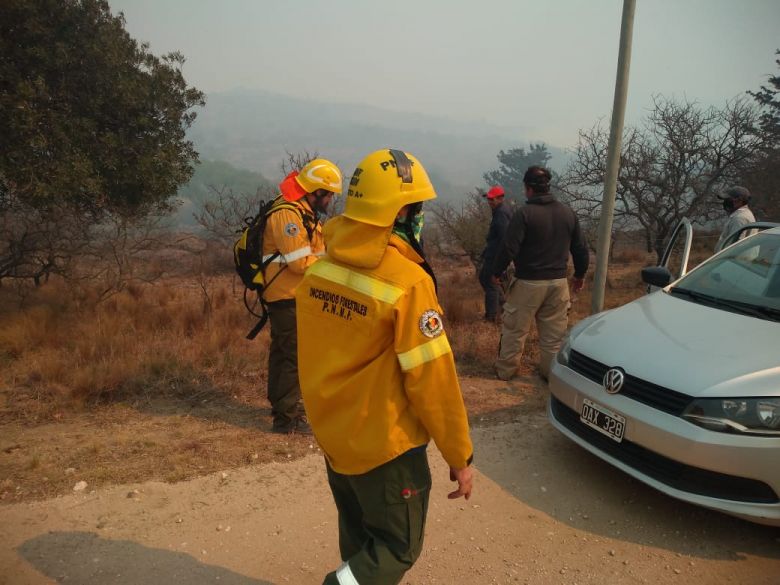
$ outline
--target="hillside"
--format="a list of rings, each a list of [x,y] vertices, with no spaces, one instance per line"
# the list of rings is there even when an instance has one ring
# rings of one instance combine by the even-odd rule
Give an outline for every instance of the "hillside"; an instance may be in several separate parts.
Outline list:
[[[271,93],[236,90],[231,92],[211,94],[189,133],[203,159],[227,161],[234,166],[259,172],[273,182],[280,180],[280,164],[286,152],[315,151],[339,164],[346,174],[350,174],[363,155],[389,145],[411,151],[423,161],[441,196],[446,199],[459,198],[476,186],[483,186],[482,173],[497,167],[496,155],[499,150],[520,146],[529,147],[522,128],[511,128],[387,110],[364,105],[346,104],[332,104],[294,98]],[[550,147],[553,167],[561,167],[565,154],[561,149]]]

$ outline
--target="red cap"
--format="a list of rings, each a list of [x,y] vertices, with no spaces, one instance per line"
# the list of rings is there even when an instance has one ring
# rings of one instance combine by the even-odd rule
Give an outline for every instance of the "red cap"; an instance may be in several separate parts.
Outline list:
[[[485,196],[487,199],[493,199],[505,195],[504,189],[500,186],[492,186]]]

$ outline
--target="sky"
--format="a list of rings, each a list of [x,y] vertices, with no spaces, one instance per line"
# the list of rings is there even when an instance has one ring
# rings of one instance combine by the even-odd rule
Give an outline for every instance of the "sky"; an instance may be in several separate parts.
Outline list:
[[[137,40],[149,42],[151,51],[157,55],[177,50],[188,59],[183,70],[188,83],[209,94],[237,89],[259,90],[328,102],[365,104],[388,109],[525,129],[526,138],[566,148],[576,145],[578,132],[602,120],[608,126],[612,108],[623,1],[617,0],[398,0],[381,2],[356,0],[108,0],[113,13],[124,12],[128,32]],[[758,89],[770,74],[777,74],[775,50],[780,48],[780,0],[636,0],[626,124],[637,124],[652,104],[653,95],[690,99],[705,105],[719,106],[750,89]]]

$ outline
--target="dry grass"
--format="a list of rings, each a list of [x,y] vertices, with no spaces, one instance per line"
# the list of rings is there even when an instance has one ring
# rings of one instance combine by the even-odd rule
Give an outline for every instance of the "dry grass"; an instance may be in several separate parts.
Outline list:
[[[501,330],[500,325],[484,322],[482,318],[484,313],[484,294],[473,267],[456,266],[451,262],[439,261],[436,266],[439,288],[439,297],[443,310],[449,338],[461,374],[493,377],[493,363],[497,354]],[[634,249],[626,249],[625,258],[639,258],[635,261],[615,262],[610,265],[605,305],[607,309],[622,305],[644,294],[646,286],[641,282],[641,267],[653,264],[654,255]],[[588,275],[585,291],[572,297],[569,326],[590,314],[592,282],[592,272]],[[520,374],[525,375],[533,372],[538,361],[537,333],[533,327],[527,341]]]
[[[25,500],[69,492],[76,482],[84,479],[90,486],[152,479],[176,481],[229,467],[297,457],[314,449],[310,438],[270,435],[271,417],[265,394],[268,329],[251,343],[243,338],[254,323],[228,277],[187,281],[170,281],[152,286],[135,286],[99,304],[89,291],[71,291],[55,281],[21,297],[8,290],[0,291],[0,424],[3,430],[0,445],[0,500]]]
[[[68,493],[77,481],[87,481],[91,489],[103,485],[152,479],[176,481],[236,466],[297,457],[316,449],[311,438],[271,435],[271,415],[265,396],[268,328],[252,343],[243,338],[254,323],[228,277],[198,278],[133,287],[99,304],[93,290],[73,291],[54,281],[34,291],[0,290],[0,500],[17,501]],[[472,422],[509,420],[524,408],[542,408],[538,391],[509,392],[506,386],[487,384],[497,350],[501,327],[482,321],[483,294],[472,268],[443,261],[435,262],[448,333],[461,375],[474,376],[463,383]],[[613,267],[606,299],[609,307],[631,300],[644,292],[638,275],[641,265],[627,264]],[[538,357],[534,332],[527,345],[522,374],[532,374]],[[589,294],[573,299],[571,322],[589,314]]]
[[[613,264],[633,264],[650,265],[655,263],[655,253],[648,253],[643,249],[632,246],[630,247],[620,247],[614,250],[610,262]]]
[[[171,281],[151,286],[133,286],[102,303],[94,303],[87,294],[70,292],[62,283],[51,282],[25,298],[22,308],[14,297],[2,289],[1,307],[0,352],[2,395],[0,422],[20,420],[35,424],[56,419],[63,410],[170,395],[190,396],[208,388],[226,395],[253,401],[264,381],[268,342],[268,328],[251,344],[243,338],[253,323],[228,277],[188,281]],[[459,365],[471,374],[489,373],[497,350],[500,327],[482,321],[483,295],[473,268],[443,263],[438,267],[439,293],[451,341]],[[644,287],[638,274],[647,259],[642,257],[640,263],[613,264],[608,280],[607,307],[618,306],[642,294]],[[572,323],[588,314],[590,299],[587,291],[572,301]],[[533,352],[533,337],[527,347]]]
[[[249,372],[260,379],[267,354],[267,331],[253,344],[243,338],[253,322],[237,296],[233,294],[230,281],[226,278],[203,283],[172,282],[154,286],[134,286],[102,303],[95,304],[71,294],[62,283],[50,283],[26,298],[24,308],[16,307],[13,298],[3,298],[1,318],[4,324],[0,334],[0,360],[3,364],[2,383],[7,400],[0,410],[0,421],[19,419],[34,423],[52,419],[64,408],[77,408],[100,403],[171,394],[188,394],[204,386],[213,386],[232,393],[241,392],[236,382]]]

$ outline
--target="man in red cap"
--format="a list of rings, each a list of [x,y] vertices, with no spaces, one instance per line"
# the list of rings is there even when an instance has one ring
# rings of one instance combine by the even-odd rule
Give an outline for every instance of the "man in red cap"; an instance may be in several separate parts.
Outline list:
[[[491,224],[486,239],[486,246],[481,256],[482,262],[482,267],[479,274],[479,281],[485,293],[485,309],[484,320],[491,322],[496,322],[499,316],[501,297],[501,286],[492,280],[492,266],[500,247],[513,212],[510,207],[504,200],[505,193],[503,188],[497,185],[492,187],[483,195],[487,200],[492,212]]]

